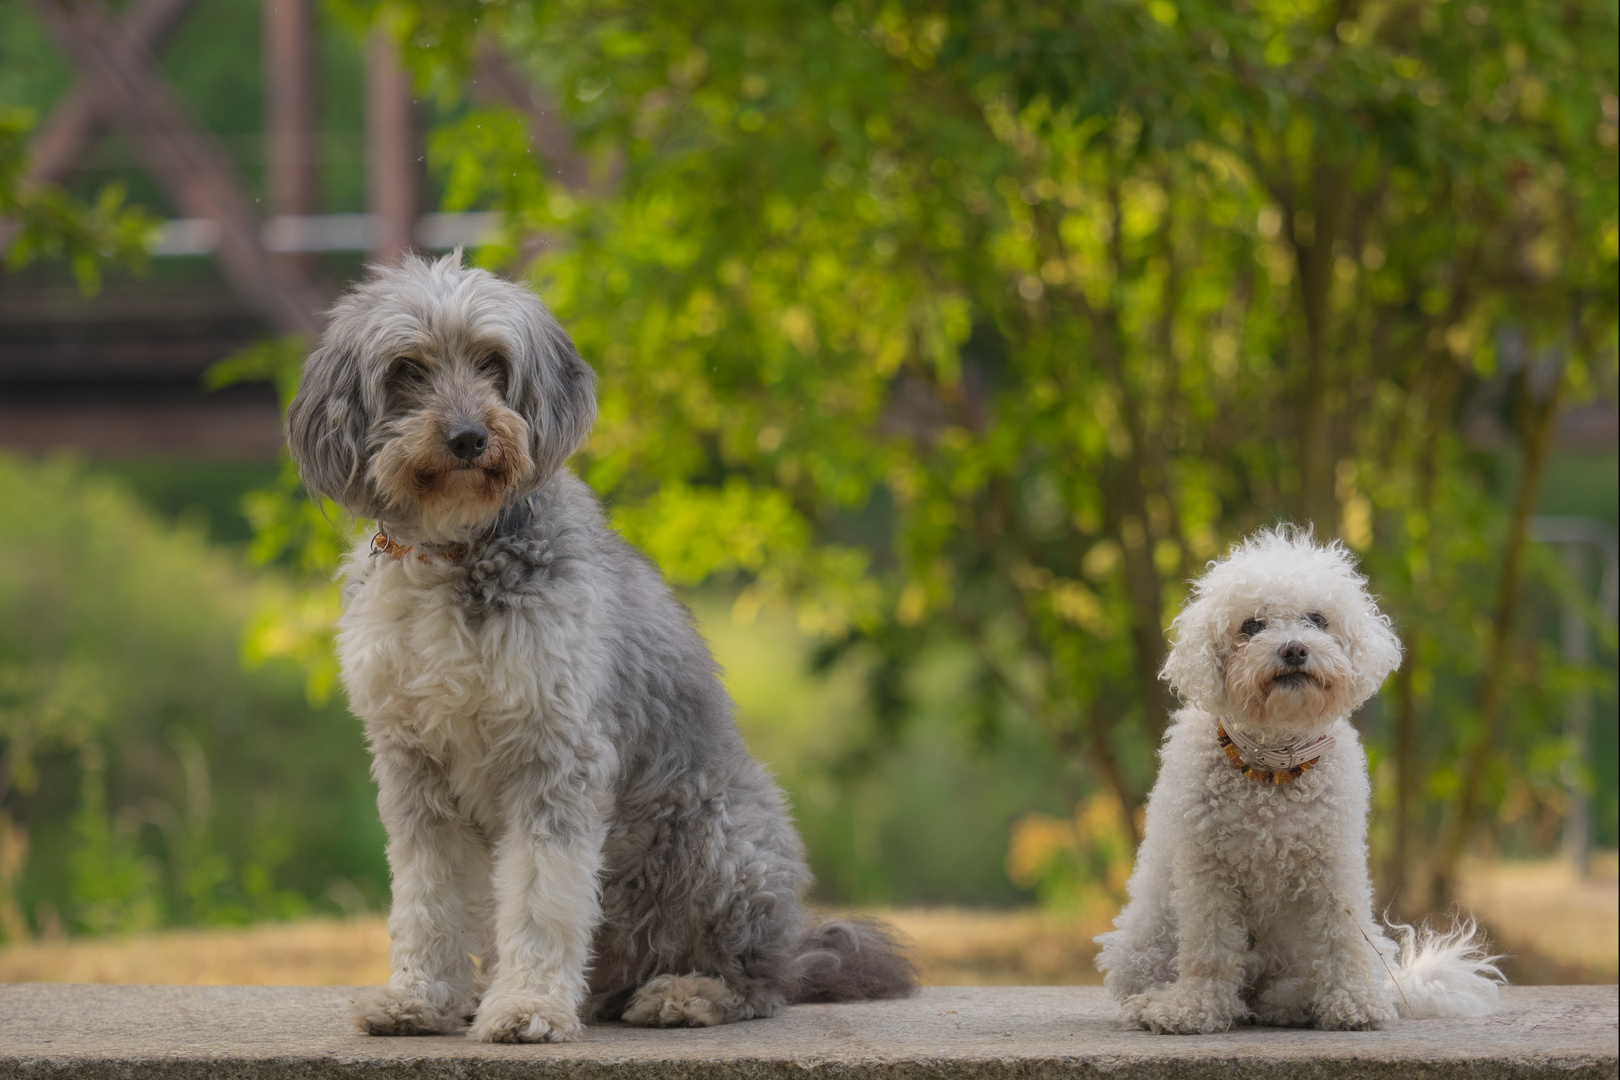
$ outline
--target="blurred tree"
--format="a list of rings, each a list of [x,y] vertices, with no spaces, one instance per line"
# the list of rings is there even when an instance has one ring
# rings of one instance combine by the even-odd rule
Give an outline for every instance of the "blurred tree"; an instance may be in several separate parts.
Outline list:
[[[508,263],[534,234],[549,238],[531,272],[603,377],[601,420],[580,469],[614,505],[616,523],[679,583],[741,573],[740,618],[771,594],[788,594],[829,650],[872,648],[879,737],[905,715],[902,672],[930,640],[969,645],[986,726],[1021,716],[1041,726],[1061,753],[1086,760],[1132,831],[1170,699],[1155,677],[1184,580],[1236,535],[1279,518],[1306,521],[1360,549],[1409,646],[1391,712],[1396,825],[1390,874],[1400,884],[1438,829],[1426,892],[1443,898],[1478,821],[1530,761],[1558,760],[1556,733],[1539,724],[1504,724],[1509,703],[1538,693],[1514,646],[1515,612],[1528,566],[1527,529],[1560,404],[1614,387],[1616,324],[1616,10],[1593,3],[1217,3],[1109,0],[1083,5],[952,2],[485,3],[343,0],[354,18],[378,20],[409,45],[422,82],[452,96],[482,40],[495,40],[559,95],[603,176],[595,197],[554,184],[517,113],[476,109],[435,136],[451,209],[484,203],[507,211],[509,238],[480,257]],[[1502,511],[1489,458],[1470,450],[1462,429],[1472,388],[1505,376],[1512,395],[1502,417],[1518,452],[1517,488]]]
[[[59,929],[102,932],[175,924],[242,922],[381,902],[387,877],[361,734],[339,707],[309,708],[296,667],[244,672],[237,662],[240,630],[252,611],[290,589],[270,574],[250,582],[230,552],[211,549],[198,529],[162,525],[127,492],[69,462],[30,463],[0,454],[0,773],[0,933],[9,939]]]

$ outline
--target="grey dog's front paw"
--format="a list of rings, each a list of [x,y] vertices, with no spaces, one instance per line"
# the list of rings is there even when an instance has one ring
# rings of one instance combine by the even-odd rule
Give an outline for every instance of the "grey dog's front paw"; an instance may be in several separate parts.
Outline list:
[[[453,1032],[461,1026],[470,1007],[458,1008],[435,1004],[427,999],[431,995],[402,992],[385,986],[373,988],[361,994],[351,1003],[352,1017],[359,1030],[370,1035],[391,1036],[440,1035]]]
[[[582,1030],[576,1007],[558,998],[533,994],[511,993],[487,996],[481,1004],[467,1034],[469,1038],[479,1041],[515,1043],[562,1042],[575,1040]]]
[[[727,986],[723,980],[695,974],[676,976],[666,974],[651,979],[637,991],[621,1017],[625,1022],[638,1025],[666,1027],[686,1026],[693,1027],[713,1026],[742,1019],[746,1011],[741,997]]]

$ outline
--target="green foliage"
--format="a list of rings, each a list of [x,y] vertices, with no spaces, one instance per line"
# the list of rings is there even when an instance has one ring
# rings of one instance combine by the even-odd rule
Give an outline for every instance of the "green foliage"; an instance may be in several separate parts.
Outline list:
[[[167,456],[139,456],[94,461],[91,471],[125,486],[144,504],[166,521],[183,521],[203,529],[211,542],[245,546],[255,535],[241,507],[244,493],[269,485],[278,474],[278,463],[248,460],[178,460]]]
[[[8,268],[16,270],[39,258],[67,260],[82,291],[91,295],[99,289],[102,269],[109,264],[144,267],[154,235],[155,221],[140,208],[126,206],[123,188],[115,183],[104,186],[92,204],[84,204],[54,185],[31,185],[26,182],[28,136],[36,120],[29,110],[0,105],[0,221],[8,220],[15,231],[5,255]]]
[[[1008,822],[1036,808],[1061,811],[1071,797],[1075,771],[1051,756],[1038,732],[1018,732],[987,739],[961,690],[972,672],[961,656],[941,648],[917,658],[908,688],[918,699],[917,713],[902,729],[888,732],[874,721],[868,683],[874,676],[871,656],[846,655],[813,671],[816,638],[799,632],[792,612],[777,604],[758,606],[749,594],[705,588],[691,594],[692,609],[723,670],[726,686],[737,703],[739,725],[750,750],[774,772],[789,796],[817,878],[815,897],[828,902],[866,904],[894,903],[1015,904],[1029,895],[1003,872]]]
[[[277,477],[272,486],[247,494],[242,508],[255,533],[248,552],[249,564],[260,567],[280,566],[294,571],[304,588],[280,593],[260,604],[244,636],[244,660],[251,669],[273,660],[290,659],[306,672],[306,696],[313,707],[328,703],[339,675],[330,639],[339,609],[338,588],[331,574],[341,557],[368,528],[368,522],[353,520],[330,499],[311,500],[305,494],[294,465],[285,454]],[[283,414],[297,390],[306,343],[298,334],[260,342],[209,367],[203,382],[212,389],[244,382],[271,382],[276,386]]]
[[[205,372],[203,382],[206,389],[214,390],[244,382],[268,382],[275,385],[283,413],[296,392],[302,360],[310,345],[301,335],[293,334],[282,337],[260,341],[214,364]]]
[[[141,857],[134,836],[118,827],[107,806],[105,759],[100,743],[87,740],[81,749],[83,787],[71,837],[74,843],[70,862],[72,869],[72,913],[76,926],[94,933],[126,932],[150,929],[159,921],[156,891],[158,873],[154,860]]]
[[[497,40],[558,98],[607,184],[589,195],[556,188],[515,113],[482,110],[436,132],[431,150],[455,207],[496,206],[508,215],[508,237],[479,257],[509,261],[535,231],[549,240],[530,272],[602,376],[601,420],[577,467],[611,503],[616,523],[680,582],[734,582],[740,613],[785,599],[833,668],[853,657],[869,679],[872,729],[825,766],[857,791],[855,763],[914,749],[935,658],[951,657],[955,705],[985,739],[1032,740],[1087,768],[1083,797],[1105,789],[1131,832],[1170,699],[1157,680],[1166,624],[1200,565],[1245,531],[1285,518],[1357,548],[1405,639],[1409,663],[1366,717],[1381,778],[1392,880],[1428,863],[1441,894],[1479,818],[1507,819],[1524,800],[1553,813],[1570,749],[1557,731],[1557,688],[1578,677],[1525,633],[1525,584],[1565,589],[1526,540],[1560,407],[1616,392],[1617,30],[1614,5],[1432,2],[1393,5],[891,2],[454,3],[345,2],[346,18],[380,23],[407,44],[423,86],[453,97],[480,38]],[[266,529],[274,548],[326,566],[343,529],[312,515]],[[303,514],[289,480],[264,520]],[[1505,495],[1498,481],[1506,457],[1518,478]]]
[[[452,87],[479,33],[497,38],[564,102],[584,147],[618,162],[617,187],[590,199],[540,187],[545,170],[514,166],[528,147],[509,123],[442,131],[434,148],[464,206],[475,197],[556,238],[532,270],[603,379],[602,419],[581,466],[630,534],[681,580],[738,573],[811,609],[804,625],[883,657],[895,717],[907,715],[904,669],[933,644],[960,642],[982,676],[967,682],[990,726],[1035,725],[1065,754],[1086,760],[1129,817],[1151,772],[1150,748],[1169,702],[1156,680],[1165,623],[1198,565],[1243,531],[1283,517],[1310,522],[1360,549],[1410,648],[1398,701],[1370,713],[1375,735],[1399,744],[1401,808],[1420,834],[1449,829],[1435,861],[1449,870],[1481,809],[1500,807],[1526,761],[1557,761],[1556,709],[1543,690],[1561,678],[1514,628],[1523,577],[1540,578],[1523,540],[1559,404],[1615,391],[1617,32],[1613,5],[1413,3],[1394,5],[840,3],[456,5],[396,0],[372,9],[409,44],[425,83]],[[1506,508],[1494,488],[1495,457],[1471,451],[1463,427],[1492,386],[1507,397],[1495,413],[1522,457],[1524,481]],[[1394,861],[1415,864],[1420,846],[1405,840]]]
[[[307,706],[298,670],[283,663],[244,673],[238,644],[251,613],[292,592],[275,573],[250,582],[227,551],[212,549],[197,530],[163,525],[123,490],[66,461],[36,464],[0,459],[0,672],[0,864],[0,929],[9,936],[62,924],[71,930],[102,932],[172,924],[240,922],[338,906],[329,894],[379,901],[387,880],[360,732],[341,708]]]
[[[1008,877],[1022,886],[1035,888],[1044,906],[1076,910],[1094,921],[1106,920],[1121,908],[1134,858],[1134,848],[1121,820],[1120,809],[1111,795],[1101,792],[1077,806],[1073,818],[1066,820],[1039,813],[1028,814],[1014,825],[1006,862]]]

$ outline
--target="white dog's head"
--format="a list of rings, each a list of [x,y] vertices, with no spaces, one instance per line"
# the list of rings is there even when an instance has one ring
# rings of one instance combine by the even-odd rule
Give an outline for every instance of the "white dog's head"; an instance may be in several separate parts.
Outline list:
[[[1400,662],[1401,648],[1387,617],[1381,614],[1343,544],[1316,545],[1309,531],[1286,525],[1256,533],[1237,545],[1194,584],[1188,602],[1172,624],[1177,637],[1160,675],[1179,693],[1204,711],[1242,722],[1244,730],[1269,741],[1281,741],[1307,733],[1349,713],[1371,696]]]
[[[355,515],[377,518],[410,542],[453,543],[468,540],[494,524],[501,511],[550,478],[583,441],[595,416],[594,375],[543,302],[529,290],[481,270],[462,267],[459,252],[434,261],[408,256],[399,267],[378,268],[335,305],[322,340],[306,361],[300,388],[288,411],[289,445],[307,490],[331,497]]]

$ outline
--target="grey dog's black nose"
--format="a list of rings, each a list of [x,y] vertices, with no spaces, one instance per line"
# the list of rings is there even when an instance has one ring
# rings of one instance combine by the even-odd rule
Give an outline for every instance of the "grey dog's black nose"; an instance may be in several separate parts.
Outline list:
[[[452,453],[462,460],[470,461],[481,455],[488,446],[488,431],[480,425],[466,425],[453,430],[447,437],[447,444]]]
[[[1290,641],[1278,648],[1278,656],[1285,663],[1293,667],[1302,666],[1309,654],[1307,646],[1297,641]]]

